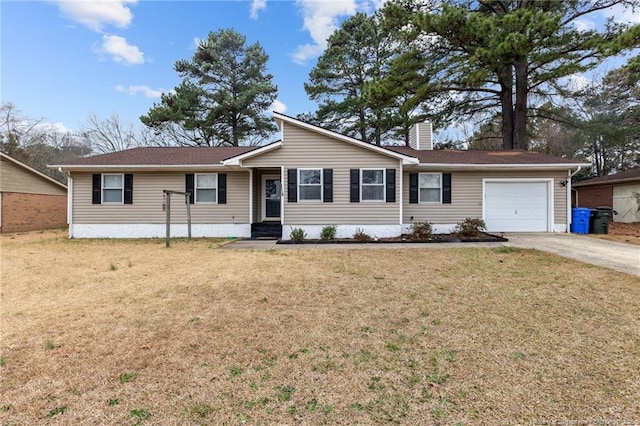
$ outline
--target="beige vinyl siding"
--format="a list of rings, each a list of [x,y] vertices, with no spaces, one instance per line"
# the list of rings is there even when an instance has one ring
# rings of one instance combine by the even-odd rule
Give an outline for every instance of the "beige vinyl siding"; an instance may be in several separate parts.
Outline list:
[[[7,192],[54,195],[66,195],[66,189],[53,183],[42,177],[12,162],[2,158],[0,162],[0,192]]]
[[[185,173],[172,172],[168,173],[157,172],[153,173],[133,173],[133,204],[92,204],[92,173],[74,173],[73,198],[73,223],[78,224],[165,224],[165,213],[162,208],[163,200],[163,190],[185,191]],[[192,224],[216,224],[249,223],[249,172],[225,172],[227,176],[227,204],[191,204]],[[173,195],[171,209],[171,223],[187,223],[186,207],[183,196]]]
[[[284,223],[305,225],[320,224],[399,224],[399,190],[400,174],[399,170],[400,160],[342,141],[336,140],[321,134],[292,125],[283,123],[283,147],[242,162],[244,167],[285,167],[284,177],[282,175],[284,204]],[[368,202],[350,203],[350,172],[351,168],[396,168],[396,203],[376,202]],[[333,203],[303,201],[292,203],[287,202],[287,172],[288,168],[333,168]]]
[[[566,224],[566,187],[561,186],[560,182],[567,179],[567,171],[546,171],[498,172],[485,171],[481,172],[452,172],[452,204],[409,204],[409,172],[405,172],[403,178],[405,184],[403,190],[404,203],[403,214],[403,223],[412,223],[411,217],[413,216],[413,221],[427,221],[437,224],[450,224],[459,222],[468,217],[477,218],[482,218],[482,181],[486,178],[515,179],[520,178],[553,178],[554,208],[554,224]],[[422,172],[435,172],[432,170],[422,170]]]

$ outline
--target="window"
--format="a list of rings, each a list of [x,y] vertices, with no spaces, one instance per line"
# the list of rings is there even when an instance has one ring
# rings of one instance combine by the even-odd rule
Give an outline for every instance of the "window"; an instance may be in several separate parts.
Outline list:
[[[298,169],[299,176],[298,179],[298,192],[300,200],[309,200],[322,201],[322,169]]]
[[[439,173],[419,173],[419,203],[440,203],[441,201],[442,175]]]
[[[122,174],[102,174],[102,203],[123,203],[124,199],[123,198],[124,193],[123,188],[124,179]]]
[[[195,178],[195,203],[217,203],[217,174],[197,174]]]
[[[368,200],[381,201],[385,200],[385,169],[361,169],[361,198],[363,201]]]

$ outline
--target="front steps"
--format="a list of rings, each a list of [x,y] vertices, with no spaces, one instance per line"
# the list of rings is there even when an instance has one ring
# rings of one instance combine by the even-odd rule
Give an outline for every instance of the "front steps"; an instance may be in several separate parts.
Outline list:
[[[261,223],[255,223],[251,225],[251,239],[282,239],[282,225],[277,222],[263,222]]]

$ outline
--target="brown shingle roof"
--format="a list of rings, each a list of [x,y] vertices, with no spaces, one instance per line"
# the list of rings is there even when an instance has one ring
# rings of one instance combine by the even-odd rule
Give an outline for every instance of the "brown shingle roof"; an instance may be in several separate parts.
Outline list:
[[[225,159],[239,155],[250,151],[260,147],[140,147],[127,150],[72,160],[65,163],[64,165],[75,166],[85,165],[108,166],[141,166],[164,165],[189,165],[218,164]]]
[[[611,184],[620,182],[625,181],[633,181],[637,180],[640,181],[640,168],[634,168],[618,173],[606,176],[598,177],[583,181],[573,184],[574,187],[588,186],[602,184]]]
[[[418,158],[420,163],[437,164],[517,164],[577,164],[577,161],[555,156],[540,153],[532,151],[517,150],[503,151],[459,150],[418,150],[408,147],[400,147],[390,146],[389,149],[402,154]]]

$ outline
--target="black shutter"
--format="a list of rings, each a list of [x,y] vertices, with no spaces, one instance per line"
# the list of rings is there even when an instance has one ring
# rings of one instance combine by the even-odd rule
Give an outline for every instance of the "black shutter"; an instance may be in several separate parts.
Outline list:
[[[218,204],[226,204],[227,202],[227,174],[221,173],[223,174],[218,174],[218,185],[217,192]]]
[[[101,182],[102,184],[101,174],[93,174],[92,177],[92,204],[101,204]]]
[[[360,202],[360,173],[359,169],[350,169],[350,202]]]
[[[417,173],[409,173],[409,203],[413,204],[417,204],[418,202],[418,180],[419,174]]]
[[[444,173],[442,174],[443,186],[443,198],[442,203],[445,204],[451,204],[452,196],[452,180],[451,173]]]
[[[133,175],[131,174],[125,174],[124,177],[124,204],[132,204],[133,202],[133,190],[132,192],[133,184]]]
[[[396,191],[395,192],[396,187],[395,183],[396,169],[386,169],[386,202],[391,203],[395,203],[396,199],[395,195]]]
[[[195,202],[195,189],[194,174],[187,174],[185,175],[186,179],[185,192],[187,192],[191,194],[190,199],[190,204],[194,204]]]
[[[287,190],[288,202],[293,203],[297,202],[297,169],[288,169],[287,182]]]
[[[333,169],[323,169],[323,202],[333,202]]]

